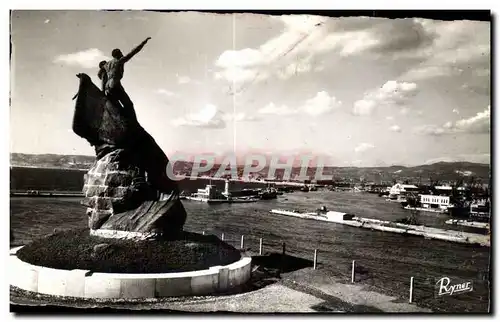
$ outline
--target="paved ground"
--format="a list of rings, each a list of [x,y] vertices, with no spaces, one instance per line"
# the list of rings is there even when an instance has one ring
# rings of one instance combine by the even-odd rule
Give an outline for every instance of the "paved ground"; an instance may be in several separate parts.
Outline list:
[[[167,308],[175,310],[200,311],[206,312],[218,310],[240,312],[345,312],[356,313],[397,312],[402,313],[431,312],[431,310],[407,303],[399,301],[395,298],[371,291],[365,290],[362,284],[343,284],[333,278],[311,269],[304,269],[287,275],[279,282],[253,292],[226,297],[220,297],[212,298],[201,301],[186,302],[172,305]]]
[[[81,308],[111,307],[115,309],[152,310],[162,310],[196,312],[209,312],[266,313],[336,312],[357,313],[398,312],[402,313],[431,312],[430,310],[416,306],[376,292],[365,290],[361,284],[344,284],[321,272],[308,268],[286,274],[277,282],[251,292],[233,295],[185,298],[135,300],[119,300],[115,301],[103,300],[90,300],[66,299],[54,297],[27,296],[17,290],[11,290],[11,302],[32,305],[56,305],[71,306]]]

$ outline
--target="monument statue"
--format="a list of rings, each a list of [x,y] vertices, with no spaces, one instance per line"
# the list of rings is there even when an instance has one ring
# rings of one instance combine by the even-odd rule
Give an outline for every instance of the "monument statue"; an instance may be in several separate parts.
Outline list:
[[[85,139],[95,148],[96,161],[85,176],[83,190],[85,197],[81,204],[86,205],[91,234],[111,238],[141,239],[156,238],[174,238],[182,231],[186,218],[186,212],[180,200],[177,183],[167,176],[167,167],[171,166],[167,157],[155,141],[138,122],[133,104],[126,94],[120,81],[123,76],[123,65],[147,43],[148,38],[124,57],[118,49],[113,50],[113,59],[108,62],[101,62],[98,76],[102,82],[102,90],[96,86],[88,75],[83,73],[77,74],[80,82],[78,92],[75,96],[76,100],[73,121],[73,132]]]

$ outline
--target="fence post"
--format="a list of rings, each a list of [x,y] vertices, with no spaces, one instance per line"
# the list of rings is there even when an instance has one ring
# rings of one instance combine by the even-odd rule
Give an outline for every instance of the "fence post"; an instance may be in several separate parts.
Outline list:
[[[264,239],[260,238],[259,247],[259,255],[262,255],[263,247],[263,240]]]
[[[351,281],[351,283],[354,283],[355,281],[355,260],[353,260],[352,263]]]
[[[279,272],[280,274],[281,276],[281,274],[284,270],[285,255],[286,251],[286,246],[285,242],[282,242],[282,250],[281,263]]]
[[[221,236],[221,240],[224,241],[224,233],[222,233]]]
[[[314,256],[313,269],[315,270],[317,267],[317,249],[315,249],[314,252]]]
[[[410,280],[410,288],[409,303],[412,303],[413,301],[413,287],[414,277],[412,276]]]
[[[240,248],[243,249],[244,247],[244,235],[241,236],[241,241]]]

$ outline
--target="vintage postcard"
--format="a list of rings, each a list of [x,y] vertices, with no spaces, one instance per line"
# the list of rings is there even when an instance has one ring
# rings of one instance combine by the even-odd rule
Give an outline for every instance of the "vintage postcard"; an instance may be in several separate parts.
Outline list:
[[[10,86],[10,254],[8,260],[11,312],[57,312],[270,313],[491,313],[491,211],[492,207],[491,134],[491,12],[413,12],[236,12],[101,10],[11,10]]]

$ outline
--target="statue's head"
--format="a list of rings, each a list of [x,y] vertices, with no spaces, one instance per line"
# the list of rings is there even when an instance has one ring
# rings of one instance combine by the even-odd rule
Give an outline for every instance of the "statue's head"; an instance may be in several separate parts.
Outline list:
[[[104,60],[100,62],[99,65],[99,69],[103,69],[106,63],[106,61]]]
[[[114,49],[112,52],[112,57],[116,59],[119,59],[123,57],[123,55],[120,49]]]

